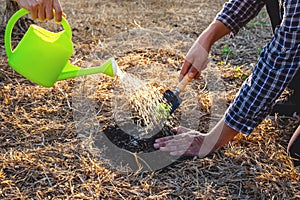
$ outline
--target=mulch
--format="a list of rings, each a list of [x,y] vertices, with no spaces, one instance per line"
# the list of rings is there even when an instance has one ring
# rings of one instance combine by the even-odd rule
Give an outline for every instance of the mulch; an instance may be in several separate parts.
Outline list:
[[[126,134],[115,120],[115,102],[122,97],[118,78],[96,75],[57,82],[53,88],[44,88],[30,82],[15,72],[8,66],[3,44],[3,23],[1,28],[0,75],[0,199],[296,199],[300,199],[299,169],[294,168],[286,150],[289,139],[299,123],[299,119],[279,118],[267,119],[260,124],[250,136],[238,135],[230,144],[205,158],[174,158],[156,151],[152,146],[154,139],[161,136],[174,134],[170,129],[180,124],[197,129],[202,132],[208,132],[221,117],[221,113],[213,111],[225,109],[232,100],[239,87],[251,71],[258,57],[258,52],[271,36],[271,26],[264,11],[233,39],[227,37],[216,43],[212,50],[210,68],[200,80],[193,81],[182,95],[183,103],[174,115],[157,134],[148,138],[141,138]],[[184,55],[189,46],[211,21],[225,1],[137,1],[73,1],[67,0],[62,3],[73,30],[73,39],[75,51],[71,61],[85,67],[104,61],[111,56],[115,56],[120,68],[146,82],[155,83],[163,88],[174,88]],[[220,107],[214,107],[211,95],[219,96]],[[224,46],[232,49],[232,53],[224,53]],[[20,37],[16,35],[13,42],[17,43]],[[183,113],[187,108],[195,112]],[[48,21],[47,26],[53,26]],[[52,29],[58,29],[55,24]]]

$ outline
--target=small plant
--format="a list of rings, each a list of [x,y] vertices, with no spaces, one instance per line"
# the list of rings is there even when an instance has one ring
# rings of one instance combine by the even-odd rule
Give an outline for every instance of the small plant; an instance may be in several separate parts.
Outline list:
[[[169,119],[170,119],[170,114],[171,106],[164,103],[159,103],[155,108],[155,117],[159,119],[164,119],[162,118]]]
[[[225,45],[222,50],[222,52],[221,50],[222,55],[226,55],[227,56],[233,53],[233,52],[228,45]]]
[[[233,49],[232,51],[228,45],[225,45],[222,50],[221,52],[223,56],[224,54],[226,57],[225,63],[227,63],[229,56],[229,55],[233,53]]]
[[[242,71],[240,66],[236,66],[238,67],[235,67],[234,71],[236,72],[235,77],[238,78],[245,80],[248,76],[247,74],[246,74]]]

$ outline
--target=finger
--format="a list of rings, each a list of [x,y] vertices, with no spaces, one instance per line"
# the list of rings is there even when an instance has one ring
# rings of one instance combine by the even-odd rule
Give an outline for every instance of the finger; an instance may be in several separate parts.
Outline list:
[[[162,138],[156,139],[154,145],[153,143],[154,148],[158,149],[159,148],[169,146],[175,146],[182,145],[186,146],[186,144],[190,143],[187,140],[189,139],[184,139],[182,135],[179,135],[175,136],[169,136]]]
[[[154,143],[153,146],[155,149],[159,149],[164,146],[162,143]]]
[[[171,130],[171,131],[175,132],[179,134],[190,131],[192,129],[189,129],[185,127],[179,126],[180,127],[176,127]]]
[[[29,10],[31,13],[32,19],[34,20],[38,18],[38,7],[36,4],[35,6],[31,5],[29,6]]]
[[[195,76],[194,79],[199,79],[201,74],[199,71]]]
[[[155,140],[155,143],[165,142],[166,141],[171,140],[175,137],[173,136],[166,136],[168,137],[159,138]]]
[[[62,17],[67,18],[67,16],[63,11],[62,13]]]
[[[62,9],[60,3],[58,0],[54,0],[53,3],[53,7],[55,11],[55,18],[56,22],[61,22],[62,18],[62,12],[63,14]]]
[[[52,20],[54,17],[52,3],[52,1],[46,1],[45,6],[45,11],[46,19],[48,20]]]
[[[192,77],[194,79],[199,79],[201,74],[200,72],[195,73],[197,74],[189,75],[190,79]]]
[[[38,7],[38,12],[37,10],[38,15],[38,19],[41,21],[45,21],[46,17],[45,16],[45,9],[44,4],[40,3],[39,3],[37,7]]]
[[[182,149],[185,149],[189,147],[193,143],[194,139],[193,137],[187,136],[181,136],[183,137],[179,137],[175,139],[164,142],[165,143],[164,147],[168,147],[175,146],[177,147],[182,146],[181,150]]]
[[[196,78],[196,77],[199,72],[199,70],[197,68],[193,67],[192,66],[189,70],[188,74],[189,76],[189,78]]]
[[[180,73],[179,81],[181,81],[183,78],[188,72],[191,66],[191,63],[185,60]]]
[[[154,143],[153,146],[155,149],[158,149],[162,146],[158,143]]]

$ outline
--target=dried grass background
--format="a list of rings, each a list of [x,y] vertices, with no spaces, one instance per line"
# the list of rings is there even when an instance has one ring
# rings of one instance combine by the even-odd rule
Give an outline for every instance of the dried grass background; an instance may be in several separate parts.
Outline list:
[[[3,45],[3,32],[4,28],[2,23],[1,30],[0,85],[0,199],[300,199],[299,170],[293,167],[290,159],[286,153],[286,147],[291,135],[299,123],[298,119],[285,119],[265,120],[248,138],[240,135],[228,145],[208,158],[183,161],[154,172],[124,172],[113,168],[104,161],[100,159],[101,155],[95,154],[78,137],[80,130],[76,116],[85,115],[85,110],[74,110],[74,98],[80,106],[80,88],[77,84],[88,80],[75,79],[59,82],[52,88],[43,88],[31,83],[16,73],[8,66]],[[118,64],[124,69],[141,76],[151,72],[135,70],[140,66],[167,66],[174,71],[174,78],[178,73],[188,44],[173,43],[171,48],[130,52],[126,51],[126,46],[119,36],[132,30],[148,29],[168,30],[194,40],[214,17],[225,1],[192,0],[188,1],[115,1],[78,1],[64,0],[62,4],[73,29],[73,41],[76,49],[71,61],[82,64],[95,52],[99,50],[105,52],[92,59],[105,59],[111,52],[116,53]],[[233,39],[225,38],[215,45],[211,53],[211,67],[220,70],[226,89],[226,102],[230,102],[244,79],[250,72],[258,56],[258,51],[271,36],[271,27],[264,11]],[[104,76],[97,76],[100,80],[94,87],[96,91],[83,99],[91,99],[99,109],[96,118],[102,126],[112,123],[111,97],[116,79]],[[222,54],[222,50],[226,44],[234,51],[228,56]],[[202,108],[209,110],[209,100],[205,101],[205,96],[201,96]],[[190,86],[195,95],[200,88],[195,80]],[[5,2],[1,0],[1,16],[4,9]],[[105,44],[109,44],[115,48],[107,50]]]

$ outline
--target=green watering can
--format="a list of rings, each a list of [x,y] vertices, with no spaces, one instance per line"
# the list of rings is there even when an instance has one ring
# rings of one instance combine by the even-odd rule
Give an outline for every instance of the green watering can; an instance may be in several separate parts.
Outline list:
[[[33,82],[46,87],[51,87],[58,81],[81,76],[99,73],[102,73],[114,77],[118,68],[116,62],[113,57],[105,62],[105,63],[98,67],[86,68],[81,68],[71,64],[69,60],[72,55],[74,50],[71,38],[72,36],[72,31],[68,23],[65,18],[63,18],[61,24],[64,29],[63,31],[56,33],[51,32],[40,27],[32,24],[27,31],[15,49],[12,51],[11,44],[11,37],[13,28],[15,24],[20,18],[29,13],[30,12],[22,8],[13,15],[8,22],[5,32],[5,48],[8,59],[8,64],[17,72]]]

